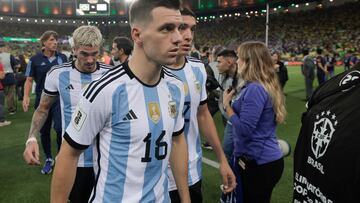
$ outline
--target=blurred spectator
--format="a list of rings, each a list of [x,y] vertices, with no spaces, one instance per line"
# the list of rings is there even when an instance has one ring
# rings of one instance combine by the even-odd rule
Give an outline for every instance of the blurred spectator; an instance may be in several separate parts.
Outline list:
[[[193,44],[192,47],[190,56],[198,59],[201,59],[201,54],[199,50],[200,50],[200,46],[197,44]]]
[[[303,56],[304,56],[303,60],[303,64],[301,67],[302,73],[304,76],[305,82],[306,96],[305,100],[308,101],[310,98],[313,92],[313,81],[315,77],[315,65],[313,60],[309,53],[308,49],[304,49],[303,52]]]
[[[280,54],[278,52],[274,52],[272,55],[272,58],[275,64],[275,70],[277,74],[279,80],[279,84],[281,85],[282,90],[283,90],[285,85],[288,80],[288,73],[287,68],[284,64],[280,59]]]
[[[0,60],[0,127],[7,126],[5,125],[9,125],[12,123],[9,121],[5,120],[4,103],[5,97],[1,80],[5,78],[5,74],[3,66]]]
[[[133,43],[129,38],[125,37],[115,37],[113,40],[111,52],[111,54],[113,58],[110,63],[110,65],[115,66],[116,66],[123,63],[128,60],[128,59],[132,52],[133,48]]]
[[[18,56],[19,60],[19,65],[16,71],[16,93],[19,101],[21,101],[23,100],[24,92],[24,84],[26,80],[25,74],[27,65],[24,55],[23,56],[22,54]]]
[[[9,113],[11,114],[15,114],[16,110],[16,106],[14,96],[15,98],[15,88],[16,84],[15,71],[17,64],[16,60],[14,56],[7,52],[4,40],[0,37],[0,60],[4,68],[5,73],[5,77],[2,81],[2,85],[3,85],[7,108]]]
[[[318,48],[316,51],[317,54],[316,59],[316,67],[317,67],[316,71],[317,75],[318,83],[320,85],[325,82],[326,78],[326,76],[328,73],[328,72],[326,68],[326,61],[325,59],[322,55],[322,49]]]
[[[333,53],[327,53],[326,55],[325,53],[326,69],[328,72],[327,79],[329,79],[333,77],[335,73],[335,66],[336,62],[335,55],[330,55]]]

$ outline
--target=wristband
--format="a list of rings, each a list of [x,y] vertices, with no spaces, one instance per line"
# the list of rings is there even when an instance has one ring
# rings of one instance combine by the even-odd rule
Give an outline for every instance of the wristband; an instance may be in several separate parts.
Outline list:
[[[35,137],[32,137],[28,138],[28,139],[25,144],[27,147],[28,143],[33,142],[37,142],[37,139]]]

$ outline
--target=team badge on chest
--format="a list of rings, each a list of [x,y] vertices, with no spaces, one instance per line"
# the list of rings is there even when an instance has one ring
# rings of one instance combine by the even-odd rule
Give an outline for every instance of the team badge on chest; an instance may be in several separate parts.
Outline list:
[[[194,83],[195,84],[195,88],[198,94],[199,92],[200,94],[201,87],[200,82],[196,80]]]
[[[173,101],[171,101],[167,104],[169,104],[169,113],[170,117],[175,118],[177,113],[176,108],[176,103]]]
[[[154,123],[158,123],[158,122],[160,119],[161,115],[160,111],[159,104],[155,102],[149,102],[148,105],[148,113],[150,117],[150,118]]]

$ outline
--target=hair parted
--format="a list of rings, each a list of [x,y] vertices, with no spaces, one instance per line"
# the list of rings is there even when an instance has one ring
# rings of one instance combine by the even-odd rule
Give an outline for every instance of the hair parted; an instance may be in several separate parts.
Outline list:
[[[129,14],[129,20],[131,27],[135,23],[140,23],[145,24],[152,20],[152,16],[151,13],[153,9],[159,7],[163,7],[176,10],[180,10],[180,0],[136,0],[130,5]]]
[[[102,34],[101,33],[99,29],[95,26],[84,25],[79,27],[73,32],[72,37],[74,45],[74,48],[77,48],[81,46],[100,47],[102,46],[103,42]]]
[[[284,95],[282,91],[275,71],[274,64],[269,51],[265,44],[261,42],[251,41],[240,44],[238,48],[238,56],[243,62],[242,67],[239,67],[241,77],[246,81],[251,81],[258,82],[263,85],[263,86],[270,96],[275,114],[277,123],[281,123],[284,122],[286,115],[285,100]]]
[[[118,49],[123,49],[125,54],[128,55],[130,55],[133,49],[133,43],[129,38],[125,37],[116,37],[113,39],[113,43],[115,43]]]
[[[40,38],[41,45],[44,46],[44,42],[47,41],[52,35],[57,41],[58,37],[58,33],[54,31],[50,30],[46,31],[45,31]]]

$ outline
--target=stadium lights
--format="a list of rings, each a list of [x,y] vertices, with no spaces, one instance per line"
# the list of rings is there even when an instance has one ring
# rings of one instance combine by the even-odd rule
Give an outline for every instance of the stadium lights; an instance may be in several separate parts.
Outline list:
[[[309,3],[304,4],[307,6],[309,6]]]
[[[19,22],[22,20],[19,18],[16,20]]]
[[[3,17],[0,17],[0,20],[3,20]]]

